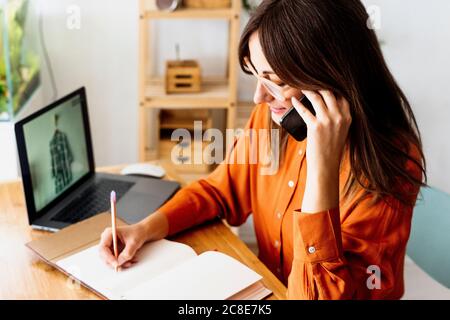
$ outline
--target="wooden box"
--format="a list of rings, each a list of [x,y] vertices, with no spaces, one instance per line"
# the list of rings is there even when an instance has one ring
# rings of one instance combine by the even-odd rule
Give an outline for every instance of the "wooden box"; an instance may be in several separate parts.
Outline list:
[[[174,93],[195,93],[201,91],[201,72],[200,67],[197,61],[193,60],[177,60],[175,61],[167,61],[166,67],[166,71],[165,88],[167,94]]]
[[[231,7],[231,0],[183,0],[183,6],[187,8],[210,9],[229,8]]]
[[[178,129],[183,128],[192,131],[195,129],[195,121],[202,121],[202,129],[205,130],[212,128],[212,121],[211,110],[205,109],[189,109],[188,112],[180,110],[161,110],[160,117],[160,129]]]

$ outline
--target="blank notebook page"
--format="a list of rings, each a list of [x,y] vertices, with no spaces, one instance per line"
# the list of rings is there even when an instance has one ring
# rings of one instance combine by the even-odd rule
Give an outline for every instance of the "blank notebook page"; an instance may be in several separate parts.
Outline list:
[[[109,299],[123,299],[124,293],[144,282],[155,277],[171,268],[183,263],[187,260],[197,257],[195,251],[187,245],[166,240],[159,240],[161,241],[151,242],[140,249],[136,257],[139,262],[132,267],[115,272],[114,268],[110,267],[100,258],[98,245],[94,246],[63,259],[56,262],[57,265],[77,279]]]
[[[174,299],[181,300],[185,299],[196,300],[224,300],[239,292],[262,279],[260,275],[255,272],[236,260],[224,254],[217,252],[210,251],[202,254],[195,258],[191,259],[128,291],[124,295],[125,299],[137,299],[167,300]]]

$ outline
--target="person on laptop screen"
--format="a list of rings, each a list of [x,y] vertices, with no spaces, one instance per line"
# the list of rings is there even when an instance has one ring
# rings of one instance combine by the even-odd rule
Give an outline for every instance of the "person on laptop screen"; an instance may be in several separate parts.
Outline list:
[[[89,171],[87,151],[85,146],[82,110],[79,106],[80,104],[80,98],[75,96],[55,109],[34,120],[24,127],[25,142],[27,140],[27,153],[30,165],[31,180],[34,181],[33,188],[36,210],[40,210],[70,187]],[[47,152],[43,152],[41,141],[47,141]]]
[[[117,231],[125,246],[117,261],[111,254],[111,233],[108,228],[102,235],[102,254],[107,263],[130,267],[136,252],[144,242],[163,238],[217,217],[226,218],[230,225],[242,225],[253,214],[260,259],[287,286],[289,299],[400,299],[404,293],[403,267],[413,211],[419,190],[424,185],[425,167],[421,141],[411,107],[386,65],[374,30],[368,27],[369,15],[360,0],[311,1],[307,0],[264,0],[251,16],[241,38],[238,55],[241,66],[247,74],[256,76],[258,83],[254,97],[255,107],[246,126],[247,132],[236,139],[222,163],[206,178],[193,183],[180,191],[154,214],[137,224],[121,228]],[[279,135],[279,139],[265,139],[269,132]],[[271,159],[275,170],[269,171],[266,159]],[[308,132],[302,130],[304,121]]]
[[[55,187],[55,193],[58,194],[64,190],[71,182],[73,178],[72,170],[73,156],[71,149],[70,143],[67,135],[58,128],[59,115],[55,113],[54,119],[55,127],[55,131],[51,140],[50,143],[51,167],[52,177],[54,179]]]
[[[157,209],[179,189],[179,184],[175,182],[144,177],[117,175],[96,172],[91,137],[86,92],[85,88],[80,88],[16,123],[15,128],[24,191],[29,222],[34,228],[52,231],[56,231],[95,215],[109,210],[109,194],[114,189],[117,194],[117,205],[120,218],[128,223],[135,223],[146,217],[149,211]]]

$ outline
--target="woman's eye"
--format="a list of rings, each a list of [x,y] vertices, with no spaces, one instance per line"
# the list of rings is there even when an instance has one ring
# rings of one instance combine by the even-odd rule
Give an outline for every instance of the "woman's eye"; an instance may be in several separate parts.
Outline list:
[[[277,85],[281,87],[287,86],[286,85],[286,84],[278,79],[279,80],[270,80],[273,82]]]
[[[284,83],[279,81],[281,80],[277,79],[272,79],[269,77],[267,77],[265,78],[272,82],[276,84],[276,85],[280,87],[283,87],[288,86]]]

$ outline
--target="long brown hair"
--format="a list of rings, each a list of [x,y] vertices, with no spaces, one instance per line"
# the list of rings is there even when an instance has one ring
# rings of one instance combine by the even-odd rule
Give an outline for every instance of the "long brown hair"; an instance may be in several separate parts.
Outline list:
[[[413,191],[425,185],[426,177],[425,162],[419,130],[409,102],[390,72],[383,57],[378,40],[374,31],[368,27],[369,17],[362,3],[358,0],[264,0],[253,13],[242,35],[239,48],[240,67],[247,73],[243,57],[249,56],[249,39],[254,32],[258,33],[265,57],[279,78],[291,87],[313,90],[326,89],[348,100],[351,106],[352,122],[348,139],[348,152],[351,170],[344,188],[344,198],[356,194],[358,187],[362,187],[364,191],[361,199],[372,194],[376,201],[387,195],[412,205],[415,200],[407,190],[399,190],[399,181],[407,182]],[[286,133],[282,131],[280,154],[284,154],[286,146]],[[418,168],[414,173],[406,169],[406,164],[409,160]],[[411,146],[418,150],[418,156],[411,156]],[[269,117],[270,127],[276,126]]]

